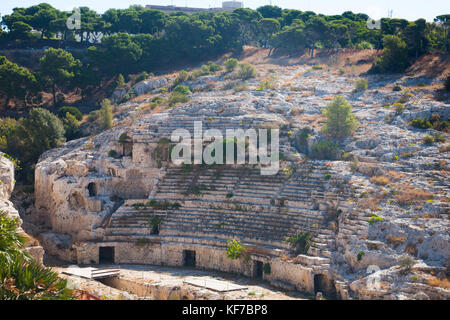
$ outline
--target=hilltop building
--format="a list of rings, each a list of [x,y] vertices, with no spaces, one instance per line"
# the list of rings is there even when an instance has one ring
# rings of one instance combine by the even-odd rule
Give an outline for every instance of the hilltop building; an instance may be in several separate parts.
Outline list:
[[[234,10],[239,8],[243,8],[243,2],[239,1],[222,1],[222,7],[212,8],[201,8],[183,7],[170,5],[166,6],[158,5],[146,5],[146,8],[151,9],[160,10],[167,13],[179,12],[183,12],[189,14],[200,12],[209,11],[213,12],[228,11],[230,12]]]

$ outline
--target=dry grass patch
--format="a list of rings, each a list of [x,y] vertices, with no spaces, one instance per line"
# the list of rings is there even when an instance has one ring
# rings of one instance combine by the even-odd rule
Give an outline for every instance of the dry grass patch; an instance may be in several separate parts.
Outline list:
[[[440,279],[436,277],[431,277],[433,278],[429,280],[428,279],[427,284],[434,287],[444,288],[442,289],[450,290],[450,281],[446,278]]]
[[[406,190],[402,190],[397,196],[396,194],[397,202],[401,205],[406,205],[414,203],[421,201],[432,200],[434,195],[429,192],[423,190],[413,189],[408,189]]]
[[[390,179],[388,177],[384,176],[374,176],[369,180],[373,183],[379,185],[386,185],[390,183]]]
[[[363,209],[369,209],[372,211],[380,211],[381,209],[379,206],[380,199],[376,197],[368,197],[370,198],[365,198],[359,199],[357,204],[358,208]]]

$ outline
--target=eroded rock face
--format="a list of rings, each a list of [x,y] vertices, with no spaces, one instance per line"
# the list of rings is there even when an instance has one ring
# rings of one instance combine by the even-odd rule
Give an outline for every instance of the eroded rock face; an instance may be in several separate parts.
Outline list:
[[[6,213],[9,217],[21,219],[18,212],[13,205],[9,200],[15,184],[14,177],[14,164],[1,153],[0,154],[0,212]]]
[[[9,200],[14,189],[15,182],[14,177],[14,165],[9,159],[5,158],[4,154],[0,152],[0,213],[6,214],[6,216],[12,218],[20,220],[20,225],[22,225],[22,220],[17,209],[14,207],[13,203]],[[44,252],[43,248],[34,244],[28,244],[24,251],[29,252],[32,257],[39,263],[43,263],[43,258]],[[20,227],[20,232],[25,233]]]

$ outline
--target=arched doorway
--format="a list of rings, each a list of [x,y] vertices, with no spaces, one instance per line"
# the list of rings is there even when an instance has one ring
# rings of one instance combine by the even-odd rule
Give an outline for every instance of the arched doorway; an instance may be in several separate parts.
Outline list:
[[[98,192],[98,188],[96,183],[91,182],[91,183],[88,184],[87,188],[89,192],[89,196],[92,197],[93,197],[97,196]]]
[[[318,274],[314,275],[314,293],[316,296],[317,292],[321,292],[325,298],[333,300],[337,298],[337,294],[336,289],[334,283],[334,281],[330,279],[327,275],[321,274]]]

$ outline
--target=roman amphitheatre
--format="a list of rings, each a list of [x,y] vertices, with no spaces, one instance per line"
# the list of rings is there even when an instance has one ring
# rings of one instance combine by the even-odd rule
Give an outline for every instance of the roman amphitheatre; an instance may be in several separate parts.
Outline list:
[[[332,299],[449,299],[450,293],[447,283],[449,250],[448,148],[443,152],[444,145],[423,143],[424,131],[407,125],[416,118],[449,117],[449,102],[435,99],[432,91],[441,84],[449,61],[427,55],[399,77],[365,74],[376,51],[343,50],[338,54],[319,53],[314,57],[270,57],[265,49],[246,47],[239,60],[256,65],[257,77],[248,80],[245,88],[237,88],[235,81],[224,71],[181,82],[193,91],[188,101],[169,108],[153,104],[155,97],[164,97],[177,80],[178,72],[152,76],[128,88],[116,90],[110,100],[117,101],[132,88],[137,97],[116,106],[112,129],[68,142],[43,154],[35,168],[34,206],[24,206],[25,190],[15,190],[12,199],[23,221],[23,228],[37,239],[45,251],[47,261],[67,279],[77,278],[64,272],[69,265],[120,270],[121,276],[101,281],[81,280],[83,288],[114,298],[159,298],[214,299],[219,297],[246,299],[281,298],[315,298],[317,294]],[[170,161],[171,133],[178,127],[192,131],[194,121],[202,121],[204,129],[251,128],[280,128],[280,171],[274,176],[262,176],[259,165],[175,165]],[[324,119],[322,111],[336,95],[347,98],[360,124],[355,133],[346,140],[342,158],[331,161],[311,159],[305,155],[317,141]],[[215,280],[241,290],[209,290],[206,282]],[[363,75],[369,82],[368,90],[354,91],[354,84]],[[406,107],[401,113],[392,112],[392,106],[401,99]],[[197,277],[206,283],[200,289],[185,281]],[[433,64],[441,73],[430,75],[424,71],[426,64]],[[311,128],[305,140],[298,139],[304,127]],[[234,240],[239,253],[235,256],[228,254]],[[400,263],[406,252],[412,264]],[[10,170],[1,177],[12,183]],[[8,203],[9,190],[4,192],[4,203]],[[229,56],[223,56],[217,63],[222,64]],[[2,167],[12,165],[5,159]],[[401,86],[402,90],[394,91],[393,86]]]

